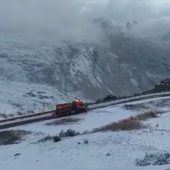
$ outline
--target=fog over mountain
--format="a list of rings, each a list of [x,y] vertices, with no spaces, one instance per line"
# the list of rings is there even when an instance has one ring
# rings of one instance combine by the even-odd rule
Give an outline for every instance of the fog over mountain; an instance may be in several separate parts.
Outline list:
[[[158,82],[169,75],[170,52],[168,35],[170,35],[170,0],[135,0],[85,0],[69,0],[0,0],[0,60],[1,64],[0,73],[0,78],[1,82],[22,82],[25,87],[27,83],[36,84],[43,84],[50,87],[64,90],[65,76],[66,76],[67,93],[78,91],[85,95],[90,99],[96,99],[111,93],[118,95],[128,95],[148,89],[149,89]],[[163,43],[166,39],[166,44]]]
[[[12,33],[16,35],[22,33],[26,37],[37,41],[37,39],[42,40],[43,37],[45,42],[48,38],[48,40],[52,41],[61,41],[65,40],[76,41],[85,41],[98,43],[103,40],[105,32],[97,27],[92,21],[99,17],[103,17],[114,22],[123,26],[128,22],[132,22],[137,21],[138,23],[134,31],[142,35],[146,35],[162,33],[166,33],[169,29],[169,17],[170,11],[169,9],[170,1],[168,0],[163,1],[159,0],[142,0],[144,1],[136,0],[138,1],[130,0],[109,0],[98,0],[100,1],[93,0],[89,0],[85,1],[81,0],[72,0],[68,1],[64,0],[24,0],[26,1],[18,0],[0,0],[0,29],[2,32],[8,32]]]

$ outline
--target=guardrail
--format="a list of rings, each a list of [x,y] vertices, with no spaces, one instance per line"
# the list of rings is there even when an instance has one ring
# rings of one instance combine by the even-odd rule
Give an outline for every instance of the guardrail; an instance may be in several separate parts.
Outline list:
[[[17,126],[19,126],[31,123],[35,123],[36,122],[48,120],[55,119],[52,115],[47,116],[49,117],[44,117],[38,116],[40,117],[34,117],[34,119],[25,119],[27,118],[20,120],[22,121],[16,121],[18,120],[10,122],[6,122],[0,123],[0,129],[5,129]]]
[[[94,104],[90,105],[90,107],[88,108],[92,109],[96,109],[106,107],[112,105],[118,104],[122,104],[124,103],[137,101],[147,99],[153,98],[162,97],[170,96],[170,92],[163,92],[165,93],[161,93],[149,94],[140,96],[125,98],[127,99],[123,99],[107,102],[98,104]]]
[[[54,112],[54,110],[50,110],[50,111],[43,112],[30,114],[25,115],[21,116],[16,116],[11,118],[7,118],[0,120],[0,123],[12,121],[16,121],[15,120],[27,118],[39,116],[47,114]],[[88,106],[89,105],[95,104],[93,103],[88,103],[84,104]]]
[[[7,119],[0,120],[0,123],[12,121],[22,119],[33,117],[39,116],[47,114],[54,112],[55,111],[48,111],[44,112],[32,114],[28,114],[23,116],[18,116],[10,118],[5,118]]]

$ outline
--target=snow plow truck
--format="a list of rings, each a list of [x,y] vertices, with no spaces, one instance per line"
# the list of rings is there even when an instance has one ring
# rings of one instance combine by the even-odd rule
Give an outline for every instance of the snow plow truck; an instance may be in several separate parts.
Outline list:
[[[83,113],[87,113],[88,108],[87,107],[80,99],[76,99],[71,103],[69,103],[59,104],[55,106],[55,113],[54,111],[53,116],[58,117],[64,117],[77,114]]]

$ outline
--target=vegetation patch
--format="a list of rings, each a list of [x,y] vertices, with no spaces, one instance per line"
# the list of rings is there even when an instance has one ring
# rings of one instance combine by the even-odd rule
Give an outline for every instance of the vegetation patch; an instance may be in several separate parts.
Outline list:
[[[159,111],[148,111],[137,115],[135,118],[138,120],[143,121],[147,120],[151,118],[157,118],[160,113]]]
[[[45,124],[48,125],[56,125],[54,126],[61,125],[65,125],[77,123],[81,121],[83,119],[77,118],[63,118],[59,120],[58,120],[48,123]]]
[[[132,118],[128,118],[130,119],[125,119],[118,122],[116,122],[110,123],[106,125],[99,128],[95,128],[94,131],[95,132],[99,132],[112,131],[127,130],[131,130],[140,129],[144,127],[144,126],[139,120]]]
[[[126,99],[132,97],[140,96],[143,95],[152,94],[156,93],[161,92],[154,87],[155,88],[149,89],[151,90],[144,91],[140,93],[136,93],[132,95],[128,96],[115,96],[111,94],[106,96],[103,98],[97,100],[96,103],[101,103],[111,101],[122,99]],[[168,90],[163,90],[162,91],[162,92],[165,91],[164,92]]]
[[[98,103],[102,103],[116,100],[118,99],[118,97],[113,95],[107,95],[107,96],[101,99],[99,99],[95,102]]]
[[[5,114],[3,113],[0,113],[0,118],[3,118],[4,119],[9,117]]]
[[[62,130],[58,135],[52,136],[47,136],[37,142],[44,142],[49,140],[53,140],[54,142],[58,142],[66,138],[68,138],[80,135],[90,134],[98,132],[116,131],[134,130],[142,129],[147,127],[147,125],[145,125],[141,122],[147,120],[151,118],[157,118],[159,113],[161,112],[155,111],[148,111],[143,113],[142,113],[135,116],[134,117],[132,116],[126,119],[121,120],[117,122],[113,122],[101,127],[93,129],[92,131],[85,131],[82,133],[80,133],[74,130],[70,129],[66,130],[68,131],[64,131]]]
[[[16,144],[20,142],[23,136],[30,134],[31,132],[26,131],[22,130],[9,130],[5,131],[0,131],[0,145]]]
[[[50,135],[48,135],[38,140],[37,142],[44,142],[52,140],[54,138]],[[36,142],[35,141],[35,143],[36,143]]]
[[[26,113],[23,113],[18,111],[17,113],[19,117],[20,116],[26,115]]]
[[[145,153],[145,156],[144,157],[140,159],[136,159],[135,162],[136,166],[148,166],[153,165],[151,166],[158,165],[166,165],[170,164],[170,153],[166,151],[162,151],[164,152],[152,153]]]
[[[58,142],[65,138],[67,138],[77,136],[82,134],[74,130],[70,129],[69,129],[65,131],[61,130],[61,131],[58,135],[50,136],[51,135],[46,136],[43,138],[37,141],[40,142],[45,142],[51,140],[55,141],[53,142]]]
[[[143,128],[147,127],[145,126],[147,125],[143,125],[142,121],[149,120],[147,119],[153,118],[157,118],[159,113],[161,112],[155,111],[149,111],[142,113],[137,115],[137,116],[134,117],[132,116],[129,118],[121,120],[117,122],[110,123],[106,125],[99,128],[95,128],[92,133],[97,132],[113,131],[124,130],[122,131],[127,130],[135,130]]]

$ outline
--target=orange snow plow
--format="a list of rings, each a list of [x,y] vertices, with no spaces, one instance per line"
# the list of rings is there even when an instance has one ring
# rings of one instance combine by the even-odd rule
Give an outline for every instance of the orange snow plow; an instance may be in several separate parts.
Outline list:
[[[83,102],[79,99],[75,99],[72,103],[69,103],[59,104],[55,106],[55,113],[54,111],[53,116],[58,117],[62,117],[72,115],[86,112],[87,114],[87,106],[85,106]]]

